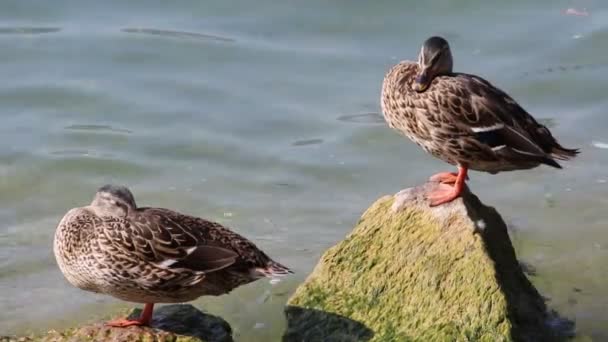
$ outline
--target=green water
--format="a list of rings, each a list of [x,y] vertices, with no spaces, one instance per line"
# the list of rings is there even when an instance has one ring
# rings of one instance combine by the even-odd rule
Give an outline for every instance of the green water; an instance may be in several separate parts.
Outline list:
[[[274,286],[263,280],[222,297],[201,299],[193,304],[230,322],[238,341],[277,340],[284,327],[282,307],[291,292],[305,278],[323,251],[347,234],[364,209],[378,197],[420,183],[433,173],[450,169],[386,127],[378,118],[380,85],[386,69],[401,59],[414,59],[424,38],[439,33],[451,42],[457,71],[479,74],[504,89],[537,117],[546,121],[565,146],[582,148],[582,155],[562,170],[545,168],[493,176],[472,172],[470,186],[487,204],[497,207],[509,224],[519,257],[537,270],[533,280],[552,308],[576,322],[577,332],[608,340],[608,145],[607,85],[608,71],[608,3],[601,1],[519,1],[490,3],[486,1],[244,1],[58,1],[5,0],[0,3],[0,317],[0,335],[37,331],[91,321],[132,304],[74,289],[62,278],[52,255],[52,238],[57,222],[69,208],[89,203],[96,188],[108,181],[130,185],[140,205],[163,206],[220,221],[252,239],[273,257],[294,269],[298,274]],[[567,7],[586,8],[590,15],[578,17],[561,14]]]

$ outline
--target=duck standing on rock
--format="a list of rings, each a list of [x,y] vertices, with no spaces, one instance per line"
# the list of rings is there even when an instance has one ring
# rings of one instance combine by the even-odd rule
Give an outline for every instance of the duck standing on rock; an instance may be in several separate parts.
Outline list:
[[[83,290],[107,294],[126,301],[146,304],[140,318],[136,320],[120,319],[106,323],[111,326],[150,325],[154,303],[176,303],[190,301],[204,295],[219,295],[227,293],[237,287],[264,277],[282,276],[292,272],[286,267],[274,261],[247,239],[216,223],[163,208],[137,207],[133,196],[129,189],[123,186],[105,185],[99,189],[90,205],[72,209],[64,216],[57,228],[54,240],[54,253],[61,271],[70,283]]]
[[[557,168],[562,168],[555,160],[567,160],[577,155],[580,151],[562,147],[552,135],[548,128],[538,122],[507,94],[479,76],[452,72],[453,60],[449,45],[445,39],[436,36],[425,40],[416,62],[404,61],[392,67],[385,77],[382,86],[381,104],[384,117],[390,127],[405,135],[429,153],[442,160],[458,167],[458,173],[443,172],[432,176],[431,181],[439,181],[442,185],[427,196],[432,206],[449,202],[461,195],[469,169],[488,172],[493,174],[503,171],[530,169],[544,164]]]

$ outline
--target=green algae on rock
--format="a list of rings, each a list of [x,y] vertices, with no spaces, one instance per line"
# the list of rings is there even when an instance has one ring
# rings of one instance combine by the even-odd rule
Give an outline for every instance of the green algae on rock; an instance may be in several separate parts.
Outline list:
[[[154,313],[152,320],[151,327],[139,327],[135,326],[124,328],[109,327],[102,323],[96,323],[62,331],[50,331],[44,335],[13,338],[8,337],[0,338],[0,342],[28,342],[32,341],[41,342],[92,342],[97,341],[114,342],[233,342],[229,324],[221,318],[203,313],[189,304],[160,306]],[[130,316],[138,316],[140,309],[134,309]]]
[[[404,190],[394,196],[383,196],[365,212],[355,228],[343,241],[326,251],[313,272],[289,300],[286,312],[288,326],[283,341],[544,341],[557,339],[547,325],[549,316],[543,299],[524,275],[518,263],[503,220],[493,208],[485,206],[467,189],[461,198],[442,206],[428,207],[424,193],[439,185],[433,182],[421,186]]]

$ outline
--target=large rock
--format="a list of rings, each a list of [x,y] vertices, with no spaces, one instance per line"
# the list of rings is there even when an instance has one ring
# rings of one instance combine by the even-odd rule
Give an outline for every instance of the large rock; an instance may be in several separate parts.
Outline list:
[[[504,223],[500,216],[493,208],[485,206],[467,190],[463,197],[448,204],[432,208],[428,206],[424,194],[439,184],[428,183],[422,186],[402,191],[394,196],[385,196],[372,205],[364,214],[350,235],[325,253],[312,273],[289,300],[286,310],[288,329],[283,337],[284,341],[526,341],[553,341],[559,338],[548,326],[549,317],[544,301],[525,276],[517,260]]]
[[[102,323],[97,323],[67,330],[61,332],[51,331],[42,336],[13,338],[0,338],[0,341],[12,341],[69,342],[92,341],[116,342],[232,342],[231,329],[228,323],[221,318],[206,314],[187,304],[177,305],[158,306],[154,311],[151,327],[138,327],[134,326],[123,328],[108,327]],[[141,311],[135,308],[129,317],[138,317]]]

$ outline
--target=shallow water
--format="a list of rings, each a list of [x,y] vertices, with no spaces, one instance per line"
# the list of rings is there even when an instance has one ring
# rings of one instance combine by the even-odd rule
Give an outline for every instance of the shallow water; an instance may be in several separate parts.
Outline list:
[[[400,59],[414,59],[424,38],[441,33],[452,43],[456,70],[479,74],[507,91],[539,119],[546,120],[564,145],[582,148],[582,155],[559,170],[545,168],[493,176],[472,172],[470,186],[486,204],[496,206],[509,224],[519,257],[537,271],[532,279],[553,308],[576,322],[577,332],[608,340],[608,213],[608,125],[606,85],[608,74],[608,3],[601,1],[517,1],[494,4],[478,0],[449,3],[437,0],[411,4],[401,1],[255,1],[106,2],[5,0],[0,5],[0,110],[3,119],[0,135],[0,334],[23,333],[95,320],[130,304],[74,289],[62,278],[52,255],[52,238],[57,222],[69,208],[88,203],[97,187],[110,181],[130,185],[140,205],[163,206],[220,221],[251,238],[270,255],[293,268],[298,274],[274,286],[263,280],[222,297],[199,299],[194,305],[229,321],[239,341],[277,340],[283,329],[282,305],[315,264],[323,251],[346,235],[366,207],[380,196],[422,182],[432,173],[449,168],[388,129],[379,118],[379,91],[385,70]],[[588,10],[588,16],[564,15],[569,7]]]

